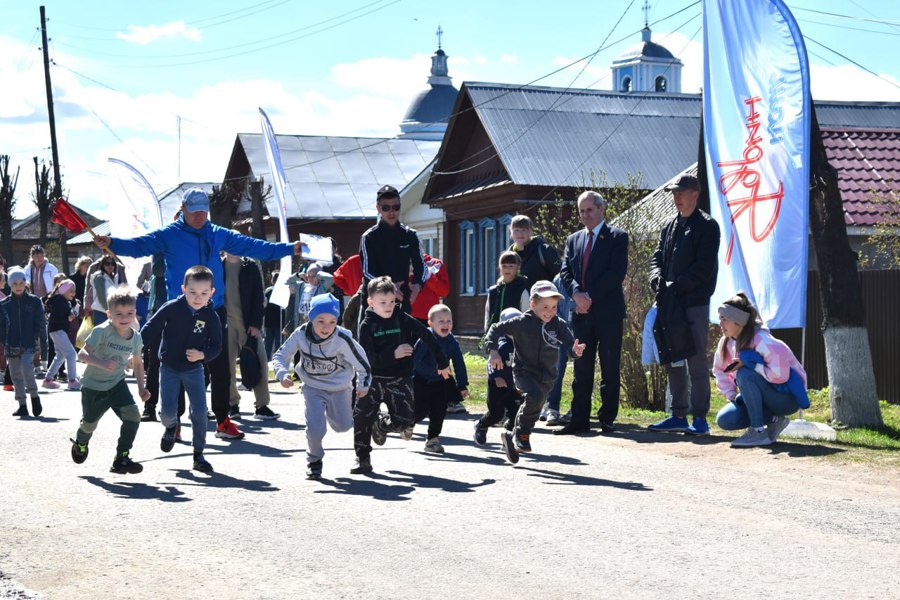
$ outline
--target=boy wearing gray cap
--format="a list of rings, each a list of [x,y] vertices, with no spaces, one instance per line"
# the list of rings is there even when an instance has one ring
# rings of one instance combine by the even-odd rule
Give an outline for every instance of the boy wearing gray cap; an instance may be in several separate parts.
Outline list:
[[[11,292],[9,296],[0,301],[0,341],[5,346],[8,368],[13,382],[15,398],[20,405],[12,416],[25,417],[29,416],[26,400],[26,393],[31,397],[33,414],[37,417],[43,412],[34,373],[31,366],[36,349],[34,340],[41,339],[46,346],[47,333],[44,308],[40,298],[29,293],[26,288],[26,275],[23,269],[16,267],[9,270],[7,277]]]

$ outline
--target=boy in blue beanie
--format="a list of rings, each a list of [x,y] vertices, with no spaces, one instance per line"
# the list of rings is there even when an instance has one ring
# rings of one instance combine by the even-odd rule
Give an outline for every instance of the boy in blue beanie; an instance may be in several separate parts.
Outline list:
[[[295,366],[295,372],[303,383],[301,393],[304,397],[307,444],[307,479],[317,479],[321,477],[324,453],[322,442],[329,423],[334,431],[346,432],[354,425],[351,398],[354,374],[358,377],[356,392],[357,397],[366,396],[371,382],[371,371],[363,348],[353,339],[350,331],[336,324],[341,311],[338,300],[332,294],[321,294],[312,298],[308,315],[309,320],[294,331],[273,356],[273,365],[277,378],[286,389],[294,386],[288,367],[292,357],[299,352],[300,359]]]
[[[37,418],[42,412],[42,407],[33,370],[31,366],[36,348],[35,341],[39,339],[46,345],[47,335],[44,307],[40,299],[27,291],[26,276],[23,269],[16,267],[9,270],[7,280],[12,293],[0,302],[0,340],[5,348],[9,372],[14,386],[14,393],[19,406],[12,416],[27,417],[26,393],[31,397],[33,414]]]

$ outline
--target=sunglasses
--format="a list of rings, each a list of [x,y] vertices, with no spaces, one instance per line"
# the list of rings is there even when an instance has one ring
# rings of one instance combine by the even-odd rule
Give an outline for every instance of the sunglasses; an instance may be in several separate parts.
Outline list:
[[[382,204],[380,208],[381,212],[399,212],[401,208],[401,204],[396,204],[390,205],[386,204]]]

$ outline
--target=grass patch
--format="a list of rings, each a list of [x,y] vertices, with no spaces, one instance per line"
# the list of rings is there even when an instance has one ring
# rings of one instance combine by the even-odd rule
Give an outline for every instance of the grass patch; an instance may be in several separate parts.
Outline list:
[[[900,406],[881,401],[880,406],[885,426],[876,429],[847,427],[833,425],[837,431],[837,440],[833,442],[791,439],[791,443],[839,448],[844,451],[827,455],[828,460],[866,463],[876,466],[900,468]],[[486,398],[487,380],[486,371],[487,361],[485,356],[466,353],[465,358],[470,384],[470,397],[466,402],[471,412],[486,411]],[[631,407],[623,400],[620,406],[618,421],[639,426],[647,426],[667,416],[664,412]],[[831,419],[829,393],[827,389],[809,391],[811,406],[803,414],[806,420],[828,423]],[[710,414],[710,423],[714,433],[737,436],[742,432],[724,432],[716,427],[714,421],[715,415],[728,401],[717,391],[713,381]],[[564,380],[561,404],[561,412],[567,411],[571,404],[572,369],[570,364]],[[597,378],[592,406],[592,414],[596,414],[599,407],[599,377]]]

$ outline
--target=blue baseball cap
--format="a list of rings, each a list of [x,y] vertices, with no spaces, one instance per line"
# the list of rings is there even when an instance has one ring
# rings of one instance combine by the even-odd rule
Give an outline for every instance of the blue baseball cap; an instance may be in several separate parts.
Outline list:
[[[207,193],[203,190],[197,187],[193,187],[183,193],[182,200],[185,210],[192,212],[200,211],[209,212],[209,199]]]

